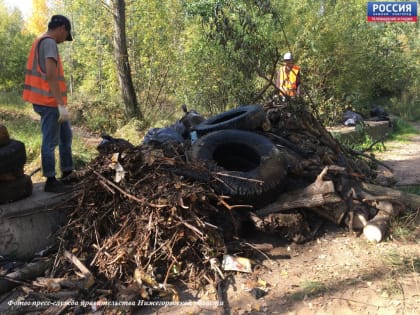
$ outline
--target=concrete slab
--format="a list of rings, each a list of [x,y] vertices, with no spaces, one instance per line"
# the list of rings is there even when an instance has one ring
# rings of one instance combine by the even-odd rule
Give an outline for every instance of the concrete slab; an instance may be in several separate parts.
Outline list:
[[[62,203],[72,197],[72,193],[57,194],[43,192],[44,183],[34,183],[33,195],[18,201],[0,205],[0,256],[10,256],[19,259],[29,259],[33,257],[35,253],[49,246],[53,241],[50,237],[52,233],[56,231],[58,227],[66,222],[68,212],[57,207]]]
[[[341,141],[346,141],[352,143],[363,143],[366,134],[371,137],[375,141],[380,140],[386,133],[390,134],[393,130],[393,124],[388,121],[365,121],[365,127],[363,131],[359,131],[356,127],[352,126],[339,126],[326,128],[333,136],[337,138]]]

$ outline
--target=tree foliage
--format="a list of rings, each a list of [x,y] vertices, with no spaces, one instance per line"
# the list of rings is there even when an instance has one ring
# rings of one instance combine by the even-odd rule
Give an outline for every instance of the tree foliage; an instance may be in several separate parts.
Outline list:
[[[36,36],[43,33],[47,30],[47,24],[49,20],[50,12],[49,8],[47,4],[46,0],[32,0],[32,10],[31,14],[27,19],[25,25],[26,30],[32,34]]]
[[[200,21],[202,26],[201,33],[195,44],[195,48],[190,51],[192,57],[197,56],[196,66],[204,65],[211,68],[211,72],[205,71],[206,75],[210,73],[215,75],[205,77],[201,80],[193,79],[197,82],[204,82],[205,86],[214,88],[207,91],[216,94],[211,98],[200,98],[203,106],[212,99],[218,104],[217,109],[222,109],[227,106],[236,106],[240,104],[250,103],[261,100],[263,93],[274,86],[274,75],[280,54],[277,44],[282,42],[278,35],[281,25],[280,14],[270,1],[213,1],[191,1],[185,5],[188,15],[193,17],[193,21]]]
[[[325,121],[337,121],[343,109],[349,107],[364,112],[374,104],[389,105],[401,114],[419,106],[420,40],[419,23],[367,23],[366,18],[366,0],[307,0],[297,1],[275,0],[164,0],[160,1],[138,0],[125,2],[127,57],[139,108],[144,115],[144,126],[176,113],[182,103],[206,113],[240,105],[262,101],[274,94],[275,71],[285,51],[292,51],[302,70],[303,89]],[[110,1],[82,0],[48,1],[49,12],[66,14],[72,20],[74,41],[60,46],[74,102],[88,112],[93,111],[92,118],[105,116],[108,111],[114,116],[103,117],[98,124],[113,121],[123,121],[124,106],[118,81],[117,63],[114,56],[113,29],[113,13],[107,5]],[[7,12],[0,7],[0,43],[6,48],[0,61],[7,69],[0,82],[0,89],[20,87],[19,73],[32,39],[22,37],[18,13]],[[2,34],[16,34],[14,41]],[[10,52],[24,50],[24,57]]]
[[[0,51],[0,67],[1,71],[0,80],[0,91],[9,91],[18,90],[23,85],[24,73],[28,51],[27,45],[32,41],[33,36],[23,33],[23,19],[21,13],[16,10],[9,12],[2,0],[0,0],[0,45],[2,48]]]
[[[345,107],[352,107],[365,113],[374,103],[394,95],[399,95],[419,73],[419,68],[415,64],[415,55],[419,56],[419,51],[405,45],[402,40],[406,38],[420,38],[415,33],[419,26],[412,23],[366,23],[366,2],[358,0],[344,1],[324,1],[318,2],[318,6],[309,6],[314,2],[309,0],[293,7],[296,13],[302,13],[308,18],[307,23],[298,25],[290,24],[293,29],[301,28],[300,32],[296,32],[295,48],[298,55],[306,72],[304,77],[305,83],[318,102],[319,110],[331,118],[337,117]]]

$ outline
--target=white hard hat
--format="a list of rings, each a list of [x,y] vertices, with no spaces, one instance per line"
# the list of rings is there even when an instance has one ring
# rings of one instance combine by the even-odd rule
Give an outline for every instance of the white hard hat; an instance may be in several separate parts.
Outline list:
[[[282,59],[287,60],[292,60],[293,58],[291,52],[288,52],[284,54],[284,58]]]

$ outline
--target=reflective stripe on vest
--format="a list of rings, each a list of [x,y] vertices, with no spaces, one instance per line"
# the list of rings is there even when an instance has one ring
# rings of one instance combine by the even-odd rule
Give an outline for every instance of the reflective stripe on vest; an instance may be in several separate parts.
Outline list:
[[[42,71],[39,62],[39,46],[41,41],[46,38],[52,38],[48,36],[42,36],[33,43],[28,59],[26,68],[24,89],[22,99],[31,103],[35,104],[53,107],[57,107],[58,104],[56,99],[52,94],[48,83],[46,79],[46,73]],[[57,50],[58,61],[57,59],[57,74],[59,89],[65,105],[67,103],[67,90],[61,60],[61,59]]]
[[[285,66],[280,67],[278,78],[279,78],[277,87],[286,95],[292,97],[296,96],[297,92],[297,79],[300,68],[299,66],[294,65],[291,70],[287,74],[286,71]]]

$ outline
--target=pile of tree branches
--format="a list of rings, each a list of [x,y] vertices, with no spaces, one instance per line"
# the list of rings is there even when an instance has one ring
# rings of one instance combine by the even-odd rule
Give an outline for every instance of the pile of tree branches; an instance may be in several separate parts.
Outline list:
[[[295,229],[289,240],[307,240],[307,237],[296,237],[300,229],[306,229],[314,215],[340,225],[359,231],[375,229],[371,240],[381,240],[385,234],[389,218],[401,212],[404,207],[420,207],[419,197],[375,184],[375,171],[369,165],[368,158],[342,147],[319,123],[302,102],[292,102],[288,104],[267,103],[265,107],[267,120],[258,132],[272,140],[285,155],[288,166],[287,184],[276,200],[262,207],[235,204],[231,198],[215,193],[213,182],[221,180],[201,163],[189,161],[187,153],[191,142],[168,144],[164,146],[148,145],[135,146],[110,141],[108,145],[101,147],[100,155],[78,174],[78,182],[69,203],[60,206],[71,210],[67,222],[56,234],[57,245],[48,256],[45,277],[37,279],[31,284],[37,293],[31,298],[56,299],[110,299],[115,300],[162,299],[179,300],[179,285],[196,289],[211,284],[217,288],[224,276],[220,263],[224,255],[229,253],[229,242],[237,240],[244,217],[237,213],[246,213],[247,223],[251,222],[256,229],[286,234],[285,227]],[[316,231],[311,231],[308,237],[313,237]]]

